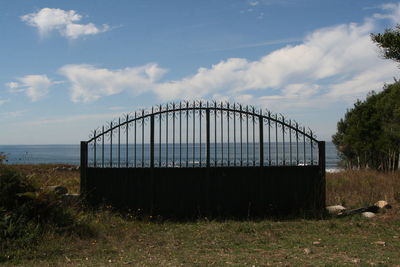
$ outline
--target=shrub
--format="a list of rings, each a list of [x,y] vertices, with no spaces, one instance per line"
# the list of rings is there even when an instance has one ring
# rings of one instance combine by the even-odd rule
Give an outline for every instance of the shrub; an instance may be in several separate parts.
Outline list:
[[[0,251],[8,248],[28,245],[37,241],[42,234],[47,231],[52,231],[58,233],[77,233],[79,236],[84,228],[86,234],[91,231],[86,221],[79,217],[79,211],[70,207],[66,207],[61,200],[61,196],[53,192],[41,190],[32,183],[27,176],[20,173],[4,165],[0,165]]]

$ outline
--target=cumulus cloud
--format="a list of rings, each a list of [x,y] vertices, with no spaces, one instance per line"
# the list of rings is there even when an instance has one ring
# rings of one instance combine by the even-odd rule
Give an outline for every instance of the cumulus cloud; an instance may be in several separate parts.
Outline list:
[[[200,68],[196,74],[179,80],[158,84],[155,88],[155,92],[162,98],[168,100],[180,97],[203,97],[210,94],[219,94],[223,92],[228,95],[246,95],[245,91],[259,91],[259,94],[265,94],[270,95],[264,99],[288,100],[303,97],[311,98],[320,94],[322,88],[333,91],[327,95],[338,98],[343,95],[353,96],[368,92],[373,89],[377,90],[388,78],[396,75],[398,71],[394,63],[380,59],[377,55],[375,45],[371,42],[369,34],[374,28],[373,21],[368,20],[360,25],[355,23],[320,29],[308,35],[302,44],[284,47],[273,52],[256,61],[248,61],[244,59],[236,58],[226,60],[207,68]],[[327,82],[328,78],[333,81]]]
[[[102,25],[102,27],[99,27],[92,23],[84,24],[80,24],[76,23],[82,19],[82,16],[73,10],[66,11],[61,9],[55,8],[44,8],[36,12],[31,13],[21,16],[21,20],[25,22],[29,25],[37,28],[41,36],[44,36],[48,34],[53,31],[58,31],[62,35],[70,39],[76,39],[81,36],[90,35],[94,35],[108,30],[111,28],[106,24]]]
[[[374,17],[380,19],[388,19],[392,21],[393,22],[391,23],[398,24],[400,23],[400,3],[386,3],[388,4],[383,4],[380,8],[387,12],[383,14],[380,13],[374,14]]]
[[[144,66],[113,70],[102,68],[97,68],[93,65],[81,64],[76,65],[68,65],[64,66],[58,71],[63,75],[71,82],[71,100],[74,102],[88,102],[96,100],[101,97],[117,94],[123,91],[129,91],[135,95],[139,95],[147,90],[151,90],[154,86],[156,81],[167,71],[161,68],[156,64],[148,64]]]
[[[17,79],[19,82],[12,82],[6,83],[6,85],[12,93],[23,92],[30,98],[33,103],[43,98],[48,94],[50,86],[56,83],[52,81],[45,75],[28,75]]]
[[[309,106],[324,106],[327,102],[344,101],[351,102],[372,90],[379,91],[385,82],[391,82],[398,72],[395,62],[384,60],[378,56],[377,49],[370,39],[370,33],[376,30],[379,19],[389,19],[400,11],[400,5],[383,6],[387,16],[374,16],[366,19],[363,23],[350,23],[316,30],[305,37],[301,44],[295,45],[289,45],[265,55],[259,59],[252,61],[242,58],[230,58],[217,63],[209,67],[201,67],[194,74],[176,80],[160,81],[167,70],[154,64],[115,70],[88,65],[66,65],[60,69],[60,73],[68,79],[71,85],[71,99],[75,102],[85,102],[94,101],[102,97],[117,94],[128,91],[136,95],[151,92],[164,101],[195,98],[210,98],[227,99],[262,105],[278,105],[282,107]]]

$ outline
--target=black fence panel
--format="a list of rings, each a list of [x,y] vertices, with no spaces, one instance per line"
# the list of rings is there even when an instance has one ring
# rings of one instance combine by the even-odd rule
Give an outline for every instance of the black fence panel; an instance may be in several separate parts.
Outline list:
[[[318,166],[306,168],[294,166],[285,167],[230,167],[213,168],[208,173],[206,168],[158,168],[154,169],[153,177],[149,177],[148,169],[142,168],[103,168],[87,168],[88,177],[87,182],[88,201],[93,204],[105,204],[123,208],[130,208],[133,212],[143,213],[155,216],[160,215],[167,218],[196,217],[224,217],[228,216],[241,217],[253,217],[313,213],[323,210],[325,197],[322,193],[324,185],[321,181]]]

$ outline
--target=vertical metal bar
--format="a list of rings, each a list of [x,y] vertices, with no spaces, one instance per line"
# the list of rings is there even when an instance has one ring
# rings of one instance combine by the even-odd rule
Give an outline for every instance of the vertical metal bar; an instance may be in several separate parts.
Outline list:
[[[188,167],[189,159],[189,142],[188,144],[189,136],[188,130],[189,124],[189,101],[187,101],[186,106],[186,167]]]
[[[137,114],[135,110],[134,121],[134,167],[138,166],[137,165],[137,154],[136,150],[137,142],[137,122],[136,117],[137,119]]]
[[[311,161],[311,165],[313,165],[313,140],[312,142],[313,134],[311,130],[310,133],[311,136],[310,141],[310,149]]]
[[[230,166],[230,120],[229,115],[230,117],[229,105],[229,101],[227,104],[227,136],[228,134],[227,141],[227,154],[228,166]]]
[[[259,118],[259,153],[260,163],[260,167],[263,167],[264,163],[264,142],[263,125],[263,121],[262,110],[260,110],[260,114],[258,118]]]
[[[200,100],[199,105],[200,106],[199,113],[199,162],[200,168],[202,165],[202,153],[201,155],[202,151],[201,147],[202,145],[202,127],[201,123],[202,117],[202,103]]]
[[[206,167],[209,168],[210,166],[210,111],[208,107],[208,103],[207,102],[206,117]]]
[[[168,160],[169,162],[168,155],[169,146],[168,143],[169,145],[168,134],[168,130],[169,114],[169,104],[167,104],[166,107],[166,152],[165,150],[166,158],[166,167],[168,167]]]
[[[217,165],[217,104],[214,100],[214,163],[216,167]]]
[[[96,130],[94,130],[94,167],[96,168],[97,165],[96,152],[97,139]]]
[[[173,157],[172,162],[172,166],[175,167],[175,111],[176,113],[175,108],[175,103],[173,103],[173,114],[172,112],[173,120],[173,134],[172,132],[173,138],[173,149],[172,147],[173,151],[172,150]]]
[[[289,120],[289,126],[290,124],[289,131],[289,152],[290,156],[289,161],[290,159],[290,164],[288,165],[292,165],[293,164],[292,159],[292,137],[291,135],[292,131],[292,127],[291,129],[292,125],[291,120]]]
[[[104,141],[105,137],[104,132],[104,126],[102,126],[102,165],[103,169],[105,165],[104,150]]]
[[[303,156],[304,162],[304,166],[306,166],[306,146],[305,131],[305,127],[303,127],[303,150],[304,154]]]
[[[283,159],[283,164],[284,166],[286,162],[285,147],[285,121],[284,116],[282,116],[282,143]]]
[[[150,117],[150,168],[154,168],[154,117],[153,110],[152,108],[152,113]]]
[[[240,105],[240,155],[241,153],[240,160],[240,166],[243,166],[243,136],[242,131],[243,133],[242,129],[243,113],[242,105]]]
[[[126,115],[126,129],[125,127],[126,131],[126,168],[128,168],[129,164],[128,154],[129,138],[128,140],[129,132],[129,124],[128,119],[129,121],[129,115]]]
[[[192,139],[193,137],[192,150],[192,158],[193,168],[195,165],[195,101],[193,101],[192,117],[193,121],[193,132]]]
[[[223,144],[223,104],[221,101],[220,113],[221,111],[221,116],[220,120],[221,126],[221,166],[223,166],[224,155]]]
[[[144,131],[145,121],[144,114],[144,110],[142,110],[142,158],[141,156],[142,163],[142,167],[144,167]]]
[[[158,115],[159,121],[159,167],[163,166],[162,165],[162,112],[161,114],[162,109],[162,105],[159,105],[159,117]]]
[[[120,168],[120,127],[121,129],[120,121],[120,117],[118,120],[118,168]]]
[[[248,110],[248,106],[246,106],[246,137],[247,141],[246,146],[247,158],[246,156],[247,163],[246,161],[246,166],[249,166],[249,125]]]
[[[326,173],[326,168],[325,141],[319,141],[318,144],[318,151],[319,155],[318,156],[319,160],[318,165],[319,163],[320,175],[321,180],[320,183],[320,199],[315,202],[320,204],[320,206],[321,210],[326,208],[326,181],[325,177]]]
[[[236,103],[234,103],[233,111],[233,115],[234,131],[234,166],[236,166],[236,155],[237,157],[236,152]]]
[[[275,118],[275,146],[276,160],[276,164],[278,167],[279,163],[279,159],[278,155],[279,157],[278,142],[278,117],[276,113]]]
[[[110,167],[112,167],[112,143],[113,131],[112,127],[113,129],[113,124],[114,123],[110,122]]]
[[[253,137],[252,135],[253,141],[252,139],[253,143],[253,166],[255,166],[255,149],[256,151],[255,146],[255,111],[254,106],[252,112],[253,112],[252,117],[252,131]]]
[[[88,143],[84,141],[81,141],[80,146],[80,192],[82,196],[85,195],[85,194],[87,190],[86,185],[87,185],[86,180],[87,182],[87,177],[88,157]]]
[[[179,163],[180,161],[179,167],[182,167],[182,102],[180,102],[179,107],[180,111],[179,112],[179,143]]]
[[[270,117],[271,117],[270,111],[268,111],[268,151],[269,159],[268,157],[269,162],[269,166],[271,166],[272,162],[271,157],[271,121]]]
[[[299,138],[298,134],[299,132],[298,123],[296,121],[296,165],[299,165],[299,142],[298,144]]]

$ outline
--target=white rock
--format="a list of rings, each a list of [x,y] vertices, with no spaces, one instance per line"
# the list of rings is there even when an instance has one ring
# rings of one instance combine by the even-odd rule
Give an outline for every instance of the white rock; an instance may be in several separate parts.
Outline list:
[[[361,213],[362,216],[366,218],[372,218],[376,216],[376,214],[372,212],[365,212]]]
[[[378,201],[373,205],[376,206],[382,209],[383,208],[387,205],[389,204],[387,202],[383,200],[380,200]]]
[[[346,208],[340,205],[332,205],[334,206],[330,206],[326,207],[326,211],[327,210],[329,214],[334,215],[336,215],[344,211],[345,209],[346,211]]]

